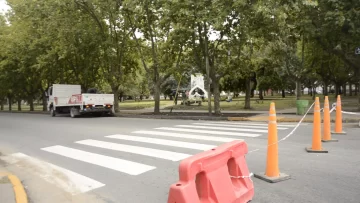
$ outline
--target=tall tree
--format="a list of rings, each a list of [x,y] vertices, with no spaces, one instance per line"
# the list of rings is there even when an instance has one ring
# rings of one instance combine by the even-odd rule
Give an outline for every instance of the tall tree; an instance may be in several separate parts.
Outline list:
[[[129,74],[135,73],[138,68],[137,56],[132,48],[135,45],[131,38],[132,32],[130,21],[125,16],[123,5],[123,1],[104,1],[96,0],[92,1],[76,0],[76,4],[86,13],[93,18],[93,23],[97,26],[100,31],[102,55],[98,58],[102,63],[101,67],[102,74],[110,86],[113,94],[114,94],[115,107],[115,111],[119,112],[119,95],[121,91],[121,81],[125,81],[124,77],[131,77]]]
[[[157,1],[151,0],[146,0],[142,1],[138,0],[124,0],[124,10],[126,10],[127,18],[131,26],[133,37],[136,41],[136,47],[141,59],[143,67],[150,76],[151,74],[154,85],[154,96],[155,102],[154,113],[160,113],[160,101],[161,85],[171,76],[173,71],[179,68],[183,51],[185,41],[179,35],[172,22],[169,18],[169,12],[168,1],[164,0]]]

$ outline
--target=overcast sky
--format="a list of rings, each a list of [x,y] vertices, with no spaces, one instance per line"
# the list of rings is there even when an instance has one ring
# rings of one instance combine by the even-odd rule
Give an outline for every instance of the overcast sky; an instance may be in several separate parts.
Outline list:
[[[0,13],[2,13],[8,9],[9,8],[6,4],[6,0],[0,0]]]

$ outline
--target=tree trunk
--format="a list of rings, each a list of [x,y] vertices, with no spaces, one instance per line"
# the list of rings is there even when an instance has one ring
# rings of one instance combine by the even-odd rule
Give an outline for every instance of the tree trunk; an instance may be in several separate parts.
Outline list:
[[[0,100],[0,110],[3,111],[4,109],[4,100]]]
[[[20,98],[17,102],[18,106],[18,111],[22,111],[21,104],[21,100]]]
[[[12,97],[8,97],[9,107],[9,111],[12,111]]]
[[[286,96],[284,88],[282,91],[282,98],[285,98]]]
[[[296,79],[296,100],[300,100],[301,96],[301,84],[300,79]]]
[[[219,115],[221,114],[220,107],[220,95],[219,82],[216,78],[211,81],[213,81],[212,85],[213,83],[214,99],[214,107],[215,115]]]
[[[339,85],[337,84],[335,84],[335,97],[336,99],[339,94]]]
[[[123,102],[124,100],[124,93],[122,90],[119,94],[119,98],[118,99],[120,98],[120,102]]]
[[[324,86],[323,92],[324,96],[328,96],[328,83],[326,82],[325,81]]]
[[[355,87],[355,96],[356,96],[360,95],[358,94],[359,90],[359,84],[356,84]]]
[[[117,112],[115,113],[120,112],[119,105],[119,94],[120,96],[119,90],[119,86],[117,85],[113,85],[111,86],[112,94],[114,94],[114,111]]]
[[[117,91],[115,91],[113,92],[114,96],[114,109],[115,113],[116,113],[120,112],[119,99],[119,92]]]
[[[251,79],[252,81],[253,79],[253,86],[251,88],[251,98],[254,98],[255,96],[255,91],[257,87],[257,84],[256,73],[253,73],[253,75]]]
[[[349,83],[349,96],[353,96],[353,92],[352,85],[353,84]]]
[[[356,94],[358,95],[358,109],[360,112],[360,94]],[[357,92],[356,90],[356,93],[358,93],[359,89],[359,87]]]
[[[271,96],[274,96],[274,92],[271,88]]]
[[[316,89],[314,88],[312,88],[312,98],[315,102],[316,93]]]
[[[245,100],[245,104],[244,109],[251,109],[250,101],[251,97],[251,81],[249,77],[246,81],[246,91]]]
[[[174,104],[177,105],[178,100],[178,96],[180,95],[176,94],[174,97]]]
[[[208,111],[210,117],[212,114],[212,109],[211,98],[212,100],[211,85],[210,80],[207,81],[206,90],[208,94]],[[208,78],[209,80],[209,77]]]
[[[264,99],[263,93],[265,92],[261,89],[259,91],[259,99],[262,100]]]
[[[347,92],[345,91],[347,91],[346,87],[346,83],[344,84],[343,84],[342,88],[343,96],[347,96]]]
[[[154,98],[155,102],[154,111],[155,114],[160,114],[160,90],[161,92],[160,87],[161,89],[160,84],[160,80],[154,81],[155,84],[154,89]]]
[[[42,101],[43,107],[43,111],[47,111],[47,98],[44,92],[43,94]]]
[[[207,79],[207,83],[208,101],[208,112],[210,117],[212,115],[211,94],[211,89],[210,74],[211,70],[210,69],[209,58],[208,43],[208,39],[207,34],[205,34],[204,52],[205,54],[205,62]],[[205,21],[204,23],[204,28],[206,33],[207,33],[207,27]]]
[[[28,101],[30,106],[30,111],[34,111],[34,101],[32,97],[30,97]]]

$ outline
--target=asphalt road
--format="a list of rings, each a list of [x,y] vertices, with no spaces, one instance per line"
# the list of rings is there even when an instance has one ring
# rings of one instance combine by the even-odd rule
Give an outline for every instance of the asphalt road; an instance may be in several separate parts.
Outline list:
[[[18,114],[0,113],[0,150],[3,155],[0,159],[0,163],[18,175],[23,181],[32,202],[40,203],[44,202],[82,202],[156,203],[167,202],[169,186],[178,180],[178,165],[182,159],[236,139],[245,139],[250,151],[259,150],[248,154],[246,157],[249,170],[254,173],[265,171],[267,137],[266,124],[218,122],[116,118],[87,118],[51,117],[47,115]],[[293,177],[289,180],[274,184],[270,184],[252,177],[255,187],[255,195],[253,202],[275,203],[282,202],[296,202],[336,203],[341,202],[358,203],[360,198],[360,128],[354,124],[344,126],[347,135],[333,136],[341,141],[337,143],[327,143],[322,146],[329,150],[329,154],[307,154],[305,148],[311,146],[312,124],[303,124],[290,138],[279,144],[280,171]],[[294,124],[279,123],[278,138],[284,137],[293,129]]]

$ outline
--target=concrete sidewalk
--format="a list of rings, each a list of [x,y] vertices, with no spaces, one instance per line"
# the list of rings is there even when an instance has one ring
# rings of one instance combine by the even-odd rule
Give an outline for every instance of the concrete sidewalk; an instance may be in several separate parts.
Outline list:
[[[13,186],[9,178],[8,177],[7,173],[3,172],[0,172],[0,202],[3,203],[16,203],[15,195],[14,193]]]
[[[278,111],[277,114],[277,118],[278,122],[298,122],[305,116],[303,115],[298,115],[284,111]],[[244,118],[245,117],[229,117],[228,120],[233,121],[260,121],[267,122],[268,120],[268,113],[258,115]],[[358,112],[354,112],[358,114],[355,115],[342,113],[342,119],[343,123],[358,123],[360,120],[360,113]],[[303,122],[313,122],[313,111],[309,111],[309,112],[304,119]],[[336,113],[337,112],[333,111],[330,116],[331,118],[331,122],[335,122],[336,118]],[[321,118],[323,119],[323,114],[321,114]]]
[[[2,163],[0,162],[0,203],[28,203],[28,198],[26,193],[24,187],[18,177],[10,173],[5,167],[1,165]]]

